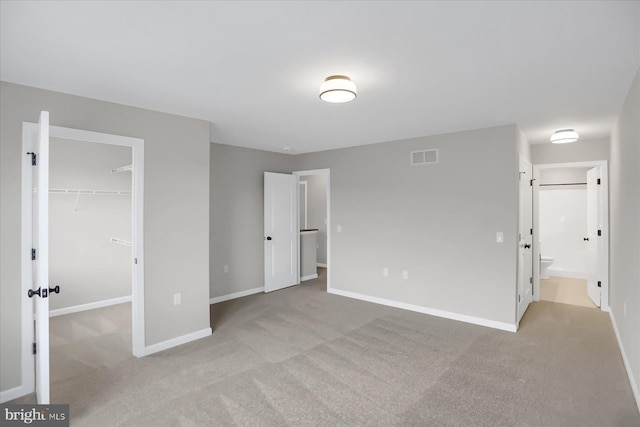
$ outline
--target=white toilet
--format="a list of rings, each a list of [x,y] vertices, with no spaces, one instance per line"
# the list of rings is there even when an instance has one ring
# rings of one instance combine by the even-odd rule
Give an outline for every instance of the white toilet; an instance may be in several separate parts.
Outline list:
[[[546,280],[549,279],[549,267],[553,264],[554,260],[554,258],[553,257],[549,257],[541,256],[540,259],[540,279]]]

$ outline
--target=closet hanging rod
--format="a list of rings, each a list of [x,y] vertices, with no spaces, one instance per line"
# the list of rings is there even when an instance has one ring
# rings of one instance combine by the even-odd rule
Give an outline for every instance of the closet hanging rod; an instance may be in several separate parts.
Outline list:
[[[68,194],[81,195],[79,194],[88,195],[106,195],[127,196],[131,196],[133,192],[129,191],[120,191],[98,190],[94,190],[72,189],[56,189],[52,188],[48,190],[50,194]]]
[[[587,183],[585,182],[583,183],[566,183],[550,184],[552,183],[546,184],[539,184],[539,186],[561,186],[580,185],[587,185]]]

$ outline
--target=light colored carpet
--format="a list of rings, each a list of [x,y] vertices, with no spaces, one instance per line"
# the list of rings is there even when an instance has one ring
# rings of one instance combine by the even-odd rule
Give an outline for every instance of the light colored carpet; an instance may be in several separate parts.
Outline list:
[[[549,280],[540,280],[540,298],[541,300],[574,305],[593,308],[598,308],[587,295],[587,281],[583,279],[569,278],[565,278],[550,276]]]
[[[273,293],[255,295],[210,306],[213,336],[138,360],[130,356],[120,359],[121,352],[130,352],[130,343],[113,336],[106,341],[116,356],[106,355],[89,330],[100,330],[103,321],[53,318],[52,323],[65,322],[87,338],[85,342],[70,331],[65,338],[74,348],[69,352],[56,345],[51,357],[73,360],[53,361],[52,401],[71,404],[71,425],[84,426],[304,426],[308,425],[329,426],[445,426],[638,426],[640,418],[607,314],[597,310],[547,302],[533,303],[525,315],[519,333],[510,333],[340,297],[323,292],[324,270],[319,279]],[[110,320],[104,334],[114,333],[110,325],[131,322],[127,304],[115,320]],[[74,359],[80,368],[73,375]]]

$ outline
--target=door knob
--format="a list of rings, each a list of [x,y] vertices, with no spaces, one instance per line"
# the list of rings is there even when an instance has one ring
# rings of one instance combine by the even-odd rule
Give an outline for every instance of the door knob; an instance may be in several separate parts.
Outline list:
[[[270,236],[268,236],[264,239],[270,241],[272,240],[272,237]]]
[[[585,241],[589,241],[589,237],[584,237],[583,240]]]
[[[57,284],[54,288],[39,288],[36,290],[29,289],[28,292],[28,297],[31,298],[35,295],[37,295],[41,297],[42,298],[46,298],[48,297],[50,293],[60,293],[60,288]]]
[[[526,244],[525,242],[524,247],[526,249],[531,248],[531,245],[530,244]]]

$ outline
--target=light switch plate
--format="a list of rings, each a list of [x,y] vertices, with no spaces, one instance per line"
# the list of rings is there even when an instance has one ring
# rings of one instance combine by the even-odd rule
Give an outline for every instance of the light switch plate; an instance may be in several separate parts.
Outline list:
[[[499,243],[503,243],[504,241],[504,237],[503,232],[497,232],[496,235],[496,242]]]

